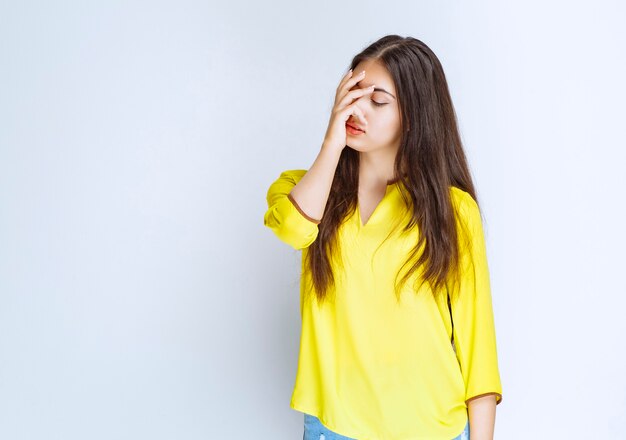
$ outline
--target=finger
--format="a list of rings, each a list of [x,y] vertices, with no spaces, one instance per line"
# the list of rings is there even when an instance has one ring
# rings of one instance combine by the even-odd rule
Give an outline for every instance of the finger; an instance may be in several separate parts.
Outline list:
[[[351,68],[344,76],[341,80],[336,90],[335,99],[337,102],[342,95],[342,92],[346,83],[352,78],[353,74],[353,72]]]
[[[347,83],[353,76],[353,71],[351,68],[344,76],[340,82],[339,86],[340,90],[346,82]]]
[[[367,121],[361,109],[354,103],[345,108],[342,114],[342,119],[345,124],[351,116],[361,121],[367,125]]]
[[[375,85],[362,89],[357,89],[347,92],[345,96],[340,100],[339,105],[341,107],[351,104],[355,100],[362,96],[373,93]]]
[[[365,71],[362,71],[356,75],[353,75],[353,72],[349,72],[349,75],[343,79],[339,86],[338,85],[336,96],[336,100],[340,100],[356,83],[362,80],[365,76]]]
[[[364,70],[354,75],[354,74],[349,78],[347,80],[345,84],[343,85],[342,90],[348,90],[353,86],[360,81],[364,79],[366,74]]]

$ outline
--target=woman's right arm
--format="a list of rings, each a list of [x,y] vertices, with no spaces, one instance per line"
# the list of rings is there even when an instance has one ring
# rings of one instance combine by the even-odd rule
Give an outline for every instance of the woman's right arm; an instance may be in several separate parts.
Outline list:
[[[296,249],[300,249],[310,246],[316,238],[319,231],[318,225],[323,217],[336,169],[342,152],[346,145],[346,134],[345,123],[353,114],[367,124],[362,112],[353,101],[360,97],[373,92],[373,88],[349,90],[365,76],[364,72],[353,77],[350,70],[342,79],[337,89],[335,100],[329,123],[320,152],[309,170],[297,170],[285,171],[270,187],[267,194],[268,209],[264,217],[264,224],[274,231],[279,238]]]
[[[318,226],[321,221],[328,198],[341,151],[323,146],[315,161],[309,170],[290,170],[282,172],[278,179],[272,183],[267,193],[268,208],[264,216],[264,225],[268,227],[284,242],[296,249],[301,249],[309,246],[316,240],[319,230]]]
[[[341,150],[323,144],[320,152],[311,167],[293,188],[290,192],[292,200],[302,212],[314,219],[321,219],[323,216],[337,165],[341,154]]]

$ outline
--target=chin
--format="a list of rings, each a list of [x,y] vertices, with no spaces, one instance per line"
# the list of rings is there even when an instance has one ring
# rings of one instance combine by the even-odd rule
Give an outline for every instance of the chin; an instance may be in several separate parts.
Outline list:
[[[378,150],[381,148],[377,146],[373,146],[369,143],[363,143],[351,141],[349,141],[345,144],[349,147],[359,152],[370,152]]]
[[[375,150],[369,143],[365,143],[348,139],[348,142],[346,142],[346,145],[354,150],[359,151],[363,151],[363,152]]]

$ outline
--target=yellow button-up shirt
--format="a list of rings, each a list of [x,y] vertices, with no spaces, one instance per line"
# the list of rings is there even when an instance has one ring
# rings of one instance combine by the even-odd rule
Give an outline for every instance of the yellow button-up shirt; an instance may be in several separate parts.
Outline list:
[[[263,221],[284,243],[302,251],[302,272],[300,290],[302,324],[297,372],[290,408],[317,416],[323,424],[336,433],[361,440],[449,440],[460,434],[467,421],[467,404],[469,400],[489,394],[495,394],[497,405],[503,400],[497,357],[495,329],[485,242],[479,207],[468,193],[456,187],[450,187],[453,202],[458,211],[457,226],[461,220],[469,228],[471,245],[461,256],[463,270],[458,298],[452,302],[450,311],[447,299],[435,300],[427,283],[415,293],[411,277],[404,287],[398,304],[394,291],[394,278],[417,242],[416,227],[408,233],[400,233],[408,211],[400,193],[400,183],[389,184],[383,198],[364,226],[358,208],[338,230],[340,260],[334,257],[333,270],[336,284],[331,294],[335,301],[318,302],[305,299],[311,286],[310,272],[304,262],[307,249],[318,236],[318,222],[306,215],[288,193],[308,170],[287,170],[270,185],[267,195],[268,208]]]

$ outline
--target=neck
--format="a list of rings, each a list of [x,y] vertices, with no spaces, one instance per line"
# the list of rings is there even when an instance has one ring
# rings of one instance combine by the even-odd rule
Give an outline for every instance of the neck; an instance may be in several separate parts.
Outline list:
[[[383,150],[369,152],[359,152],[359,180],[361,188],[376,188],[390,184],[397,180],[394,175],[394,170],[395,152]]]

